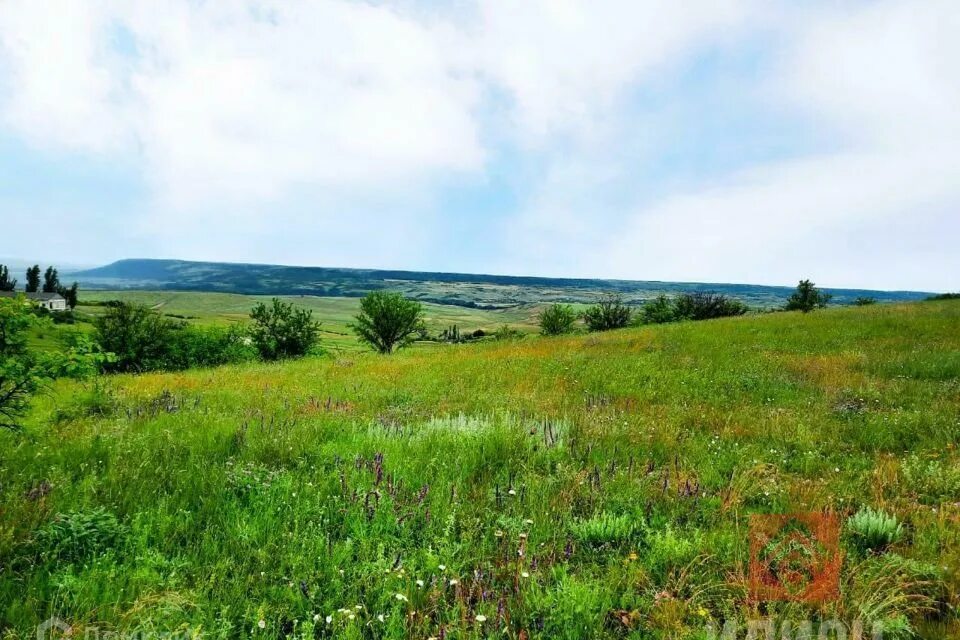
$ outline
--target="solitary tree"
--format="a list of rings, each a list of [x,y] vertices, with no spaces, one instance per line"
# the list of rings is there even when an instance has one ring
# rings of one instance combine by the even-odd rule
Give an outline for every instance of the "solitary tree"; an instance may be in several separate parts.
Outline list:
[[[26,282],[25,291],[28,293],[33,293],[38,291],[40,284],[40,277],[41,273],[39,265],[35,265],[27,269],[26,274]]]
[[[601,331],[626,327],[630,322],[632,314],[630,308],[623,304],[621,295],[616,294],[605,294],[597,304],[590,307],[583,314],[584,319],[590,331]]]
[[[8,267],[4,265],[0,265],[0,291],[13,291],[16,289],[17,279],[10,279],[9,271]]]
[[[382,354],[388,354],[411,343],[423,327],[423,311],[420,302],[406,299],[401,293],[382,291],[374,291],[367,294],[360,302],[361,310],[351,327],[361,340]]]
[[[789,297],[785,307],[786,310],[799,310],[806,313],[818,308],[826,307],[832,295],[821,291],[809,280],[801,280],[798,285],[795,292]]]
[[[286,303],[274,297],[269,306],[261,302],[253,308],[250,315],[253,322],[251,337],[262,358],[270,360],[302,356],[306,354],[319,339],[319,323],[312,320],[312,310],[296,307],[291,303]]]
[[[572,331],[577,316],[574,310],[570,305],[555,303],[544,309],[540,313],[538,317],[541,334],[551,336],[564,334]]]
[[[60,288],[60,284],[58,276],[58,271],[53,266],[49,266],[44,274],[43,293],[57,293]]]

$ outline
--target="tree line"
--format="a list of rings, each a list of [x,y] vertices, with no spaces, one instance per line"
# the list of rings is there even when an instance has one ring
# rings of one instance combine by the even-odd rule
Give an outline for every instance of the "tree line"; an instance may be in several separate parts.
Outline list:
[[[688,320],[702,320],[743,315],[750,309],[741,301],[725,295],[709,292],[683,293],[672,298],[662,294],[635,309],[625,304],[620,294],[606,294],[580,314],[569,304],[555,303],[542,310],[538,316],[538,322],[541,334],[550,336],[561,335],[574,332],[577,321],[582,319],[588,331],[603,331],[647,324],[658,324]],[[826,306],[831,298],[831,294],[821,291],[809,280],[801,280],[782,310],[798,310],[806,313]],[[858,298],[854,304],[862,305],[876,303],[874,298]]]
[[[68,287],[61,284],[56,267],[50,266],[44,271],[42,276],[43,280],[41,285],[41,269],[39,265],[34,265],[26,269],[24,293],[57,293],[65,299],[67,307],[72,310],[76,307],[78,298],[78,283],[74,282]],[[16,291],[18,280],[11,277],[8,266],[0,264],[0,291]]]

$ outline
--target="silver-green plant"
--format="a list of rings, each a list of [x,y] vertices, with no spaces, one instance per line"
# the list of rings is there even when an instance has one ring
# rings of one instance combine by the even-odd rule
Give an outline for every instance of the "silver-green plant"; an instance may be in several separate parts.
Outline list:
[[[864,507],[848,519],[847,527],[854,545],[863,552],[877,552],[882,551],[900,540],[903,535],[903,526],[895,516],[869,507]]]

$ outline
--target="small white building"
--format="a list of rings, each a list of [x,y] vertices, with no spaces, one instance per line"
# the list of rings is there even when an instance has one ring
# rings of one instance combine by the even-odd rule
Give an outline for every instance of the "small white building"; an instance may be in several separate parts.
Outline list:
[[[65,299],[59,293],[32,292],[22,294],[29,300],[38,306],[45,308],[51,311],[65,311],[67,307]],[[15,297],[22,293],[14,291],[0,291],[0,297]]]

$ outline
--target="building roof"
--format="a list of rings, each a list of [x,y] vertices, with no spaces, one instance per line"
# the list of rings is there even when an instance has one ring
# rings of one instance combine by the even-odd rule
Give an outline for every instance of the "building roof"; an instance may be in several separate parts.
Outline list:
[[[15,297],[18,295],[25,295],[25,297],[31,300],[47,301],[54,300],[61,300],[65,299],[58,293],[34,292],[27,293],[16,291],[0,291],[0,297],[6,297],[4,298]]]

